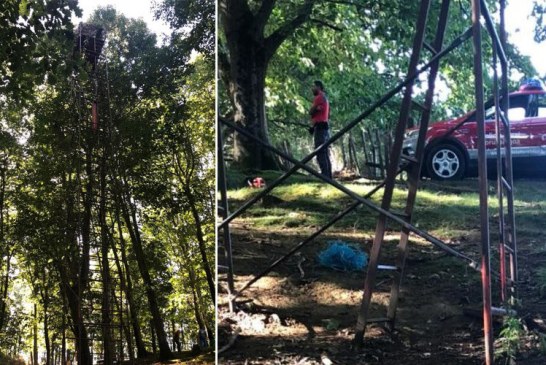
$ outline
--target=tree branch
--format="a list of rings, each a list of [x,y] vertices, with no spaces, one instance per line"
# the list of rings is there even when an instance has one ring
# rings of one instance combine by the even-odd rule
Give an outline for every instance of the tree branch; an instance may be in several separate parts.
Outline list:
[[[344,5],[354,6],[358,9],[368,9],[370,4],[364,4],[361,2],[354,1],[348,0],[324,0],[325,3],[339,4]]]
[[[265,40],[265,48],[266,56],[269,58],[274,55],[274,54],[283,41],[287,39],[295,30],[307,21],[308,21],[313,9],[315,2],[314,0],[306,0],[304,4],[300,6],[297,12],[297,16],[291,20],[285,23],[269,36]]]
[[[259,9],[254,18],[254,24],[253,29],[254,27],[255,34],[263,34],[265,27],[270,16],[275,6],[277,0],[262,0],[262,4]]]
[[[321,20],[313,18],[310,18],[310,22],[314,23],[327,27],[336,31],[343,31],[344,29],[342,28]]]

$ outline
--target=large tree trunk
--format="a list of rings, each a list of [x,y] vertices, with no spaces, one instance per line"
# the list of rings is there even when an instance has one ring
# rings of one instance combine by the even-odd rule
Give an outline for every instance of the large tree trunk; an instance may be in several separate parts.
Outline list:
[[[219,5],[220,19],[225,35],[229,55],[220,54],[219,63],[222,73],[222,79],[227,81],[227,87],[234,109],[233,121],[238,124],[257,137],[269,143],[267,123],[265,113],[265,79],[269,62],[282,42],[288,37],[300,26],[308,20],[316,0],[306,0],[300,5],[292,19],[288,19],[275,30],[265,37],[266,26],[275,6],[275,1],[263,1],[257,11],[251,10],[246,0],[221,0]],[[278,165],[272,153],[256,143],[236,133],[234,143],[234,163],[242,168],[251,169],[278,169]]]
[[[269,135],[265,111],[265,79],[268,61],[265,57],[264,51],[256,48],[250,40],[241,40],[242,44],[238,44],[235,51],[231,55],[231,79],[230,92],[235,109],[234,122],[242,126],[253,135],[270,144]],[[257,143],[237,133],[234,136],[234,148],[233,152],[234,162],[238,167],[245,169],[278,169],[277,162],[272,153]]]
[[[90,345],[86,328],[84,324],[84,319],[81,310],[81,306],[82,304],[81,299],[78,294],[79,292],[76,286],[70,286],[65,269],[60,269],[61,275],[62,291],[67,300],[70,317],[72,321],[71,327],[75,340],[78,364],[85,365],[92,365],[92,358],[89,346]]]
[[[48,310],[46,305],[44,305],[44,318],[43,322],[44,328],[44,338],[46,350],[46,364],[44,365],[51,365],[51,352],[52,352],[50,339],[49,336],[49,327],[48,318],[49,320]]]
[[[121,289],[125,294],[128,305],[127,312],[130,324],[132,324],[135,331],[135,338],[137,338],[137,347],[139,342],[142,347],[138,349],[138,358],[148,355],[144,345],[135,309],[133,309],[134,305],[132,293],[132,285],[128,270],[129,270],[126,256],[125,247],[119,214],[117,212],[116,214],[117,225],[119,230],[121,251],[123,263],[123,269],[116,247],[113,248],[114,257],[116,266],[120,280]],[[121,324],[126,337],[129,355],[129,359],[132,363],[134,360],[134,351],[132,337],[129,325]],[[129,289],[127,283],[131,284]]]
[[[135,208],[128,198],[126,202],[120,198],[121,208],[125,222],[131,238],[133,248],[141,276],[145,286],[145,290],[148,301],[149,308],[152,316],[152,321],[155,331],[159,348],[160,356],[160,360],[169,360],[173,358],[168,342],[167,335],[164,328],[164,323],[160,311],[152,281],[150,276],[147,262],[142,245],[136,214]]]

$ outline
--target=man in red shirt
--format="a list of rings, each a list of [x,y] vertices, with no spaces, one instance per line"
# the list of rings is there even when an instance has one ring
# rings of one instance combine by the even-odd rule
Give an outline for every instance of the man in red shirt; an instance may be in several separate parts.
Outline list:
[[[329,102],[325,93],[323,83],[317,80],[313,82],[312,90],[314,97],[313,103],[309,113],[311,117],[311,126],[309,130],[314,136],[314,145],[315,149],[328,141],[330,137],[329,126]],[[327,147],[317,154],[317,160],[322,174],[332,179],[332,170],[329,155],[329,148]]]

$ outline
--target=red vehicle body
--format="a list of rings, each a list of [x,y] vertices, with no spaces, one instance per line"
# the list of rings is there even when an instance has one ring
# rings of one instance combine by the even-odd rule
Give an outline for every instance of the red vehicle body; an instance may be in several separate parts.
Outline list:
[[[443,180],[459,179],[475,173],[477,165],[477,124],[475,120],[475,110],[461,117],[446,121],[432,123],[429,127],[426,135],[425,154],[423,169],[424,174],[434,179]],[[523,85],[520,90],[509,95],[509,103],[508,118],[510,122],[512,153],[514,170],[529,173],[546,172],[546,92],[538,85],[533,86]],[[496,158],[497,153],[496,144],[495,108],[492,101],[485,104],[485,135],[488,160]],[[415,147],[417,142],[418,128],[414,128],[407,131],[403,147],[404,153],[412,156],[415,152]],[[496,164],[491,161],[487,163],[489,169],[494,169]]]

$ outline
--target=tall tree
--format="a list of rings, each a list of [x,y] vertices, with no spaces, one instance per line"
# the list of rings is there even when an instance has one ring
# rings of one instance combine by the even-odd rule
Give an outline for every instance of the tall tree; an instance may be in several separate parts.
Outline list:
[[[227,83],[226,87],[233,107],[233,120],[257,137],[267,142],[269,138],[267,121],[265,115],[265,82],[269,63],[280,45],[299,27],[309,20],[317,1],[311,0],[280,4],[275,0],[265,0],[258,2],[251,2],[247,0],[220,0],[219,5],[220,22],[225,38],[225,45],[219,46],[219,66]],[[234,161],[243,168],[276,169],[277,165],[272,155],[258,144],[236,134],[234,150]],[[281,20],[273,16],[275,10],[283,14]]]

